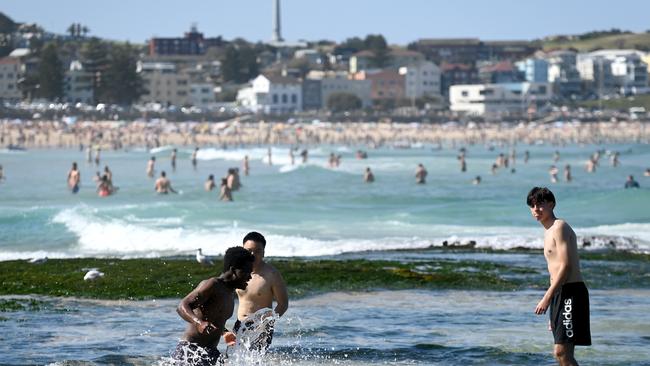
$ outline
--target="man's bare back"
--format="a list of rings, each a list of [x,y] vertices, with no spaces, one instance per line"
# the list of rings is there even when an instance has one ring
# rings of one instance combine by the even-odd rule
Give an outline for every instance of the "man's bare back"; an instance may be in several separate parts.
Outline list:
[[[199,319],[207,322],[212,325],[205,325],[208,329],[200,334],[197,324],[191,323],[188,324],[182,338],[187,341],[206,347],[216,347],[222,334],[225,330],[225,322],[232,316],[234,309],[234,294],[232,290],[228,288],[218,279],[214,277],[203,281],[199,284],[195,290],[188,294],[186,298],[192,309],[193,314]],[[208,327],[213,327],[216,329],[211,329]]]

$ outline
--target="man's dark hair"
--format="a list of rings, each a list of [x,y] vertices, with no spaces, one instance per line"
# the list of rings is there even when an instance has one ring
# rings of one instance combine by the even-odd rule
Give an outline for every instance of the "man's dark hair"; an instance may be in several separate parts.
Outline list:
[[[242,244],[246,243],[249,239],[257,243],[262,245],[265,249],[266,241],[263,235],[257,232],[252,231],[254,232],[249,232],[243,239]]]
[[[532,207],[536,204],[540,204],[545,202],[549,202],[555,204],[556,202],[555,198],[552,192],[548,188],[544,187],[534,187],[528,194],[526,203],[527,202],[528,207]]]
[[[224,272],[229,270],[232,267],[236,269],[243,269],[246,264],[254,262],[254,256],[247,250],[242,247],[232,247],[228,248],[224,256],[224,266],[223,268]]]

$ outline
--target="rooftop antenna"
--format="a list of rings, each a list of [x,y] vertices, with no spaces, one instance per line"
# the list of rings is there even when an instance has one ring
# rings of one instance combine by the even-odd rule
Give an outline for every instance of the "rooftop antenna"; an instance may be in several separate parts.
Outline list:
[[[274,14],[273,23],[273,31],[272,42],[279,43],[284,41],[284,40],[281,35],[281,23],[280,4],[280,0],[274,0],[274,6],[273,10]]]

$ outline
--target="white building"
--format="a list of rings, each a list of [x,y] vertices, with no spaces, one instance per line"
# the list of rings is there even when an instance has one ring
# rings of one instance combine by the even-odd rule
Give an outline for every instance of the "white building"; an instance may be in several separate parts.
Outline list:
[[[66,102],[77,103],[81,102],[82,103],[92,104],[94,95],[93,90],[93,73],[84,70],[82,63],[77,60],[75,60],[70,63],[69,69],[65,72],[64,79],[64,99]]]
[[[146,92],[141,96],[140,101],[146,103],[158,103],[179,106],[191,105],[189,82],[188,75],[178,72],[176,67],[173,63],[159,62],[138,62],[137,71],[142,77]]]
[[[413,99],[420,98],[425,96],[432,97],[441,97],[441,72],[437,65],[429,61],[422,61],[417,63],[399,68],[399,73],[405,76],[405,94],[406,98]]]
[[[578,55],[578,68],[582,79],[594,83],[596,88],[609,91],[613,88],[643,88],[648,86],[648,65],[644,61],[645,53],[635,50],[601,50]]]
[[[20,59],[13,57],[0,58],[0,100],[7,101],[17,101],[21,99],[21,93],[18,87],[18,83],[20,72]]]
[[[464,85],[454,85],[450,87],[450,110],[458,112],[463,112],[472,115],[489,116],[512,115],[519,115],[536,112],[542,106],[546,105],[550,100],[552,96],[552,89],[549,83],[536,83],[525,82],[521,83],[486,84]]]
[[[375,55],[372,51],[366,50],[358,52],[350,57],[349,66],[349,73],[356,73],[365,70],[380,68],[397,68],[408,65],[416,64],[425,60],[425,58],[423,54],[419,52],[403,49],[389,49],[386,56],[386,64],[379,67],[373,63]]]
[[[300,81],[294,78],[279,76],[270,76],[260,75],[252,80],[250,87],[239,90],[237,97],[238,103],[256,113],[273,114],[286,114],[296,112],[302,110],[302,85]]]

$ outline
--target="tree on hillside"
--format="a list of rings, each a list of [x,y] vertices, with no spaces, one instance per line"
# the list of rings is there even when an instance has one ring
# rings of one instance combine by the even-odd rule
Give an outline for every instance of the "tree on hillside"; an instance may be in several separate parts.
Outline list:
[[[256,76],[259,72],[259,66],[257,60],[257,53],[255,49],[247,45],[229,45],[226,49],[222,62],[221,68],[223,80],[227,82],[244,83]]]
[[[327,108],[334,112],[338,112],[356,110],[360,109],[362,106],[362,102],[360,98],[355,95],[350,93],[341,92],[339,93],[333,93],[328,97],[327,102]]]
[[[143,82],[136,70],[138,57],[136,48],[127,43],[126,45],[114,45],[108,53],[108,60],[105,68],[101,74],[101,87],[97,91],[99,100],[106,103],[112,103],[122,105],[129,105],[137,101],[144,92]]]
[[[10,18],[4,14],[5,13],[0,12],[0,33],[5,34],[9,34],[15,31],[17,27],[17,24]]]
[[[102,72],[107,67],[108,61],[108,45],[98,38],[94,37],[82,45],[80,53],[82,63],[85,70],[93,74],[93,87],[95,98],[95,102],[98,102],[98,98],[101,93],[102,83]]]
[[[364,42],[366,49],[372,51],[373,55],[371,59],[373,66],[380,68],[384,67],[388,63],[390,56],[390,52],[386,41],[384,37],[380,34],[375,35],[371,34],[366,36]]]
[[[58,55],[58,47],[53,43],[48,43],[43,48],[41,54],[41,58],[37,74],[38,85],[36,96],[50,100],[57,100],[62,98],[64,94],[63,92],[64,72],[63,65]]]

